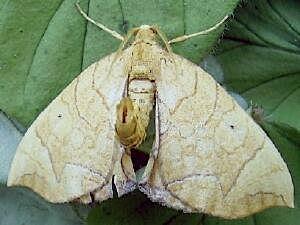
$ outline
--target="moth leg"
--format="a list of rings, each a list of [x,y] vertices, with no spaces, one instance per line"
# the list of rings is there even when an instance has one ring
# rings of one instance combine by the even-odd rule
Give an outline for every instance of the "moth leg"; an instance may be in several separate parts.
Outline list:
[[[103,30],[107,32],[114,37],[122,41],[124,41],[124,37],[115,31],[110,29],[104,25],[100,23],[95,21],[86,14],[81,8],[77,2],[76,4],[75,4],[78,10],[84,18],[98,27]]]
[[[191,34],[187,35],[180,36],[168,41],[168,44],[170,44],[184,41],[188,39],[196,36],[203,35],[210,33],[212,31],[216,30],[220,25],[224,23],[228,17],[228,15],[226,15],[222,20],[213,26],[205,30]]]
[[[128,91],[129,81],[129,77],[128,75],[124,86],[124,87],[122,95],[122,98],[127,98],[128,96]]]
[[[152,152],[151,154],[153,155],[154,159],[156,159],[158,154],[160,143],[160,126],[159,113],[158,96],[156,92],[155,97],[155,139],[152,148]]]

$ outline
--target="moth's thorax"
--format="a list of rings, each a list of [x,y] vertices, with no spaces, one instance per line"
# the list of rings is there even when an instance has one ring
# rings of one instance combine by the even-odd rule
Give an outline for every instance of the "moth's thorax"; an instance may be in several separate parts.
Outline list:
[[[157,47],[156,36],[155,30],[148,25],[143,25],[136,29],[134,42],[132,43],[131,50],[131,55],[128,60],[126,67],[126,72],[129,76],[129,80],[136,79],[146,79],[155,80],[155,74],[160,71],[157,71],[158,61],[156,51]]]
[[[131,55],[127,64],[127,72],[129,79],[129,80],[136,79],[148,79],[154,81],[156,77],[160,74],[160,62],[159,57],[157,54],[157,49],[156,42],[152,43],[141,41],[142,42],[137,42],[133,44]]]

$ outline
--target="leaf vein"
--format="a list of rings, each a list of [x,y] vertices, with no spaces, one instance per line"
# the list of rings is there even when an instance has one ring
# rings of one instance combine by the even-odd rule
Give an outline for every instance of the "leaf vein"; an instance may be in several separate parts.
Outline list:
[[[236,22],[240,24],[242,26],[248,31],[258,38],[260,40],[266,44],[266,45],[269,44],[271,43],[269,43],[262,37],[252,29],[243,22],[240,20],[239,21],[237,17],[236,19]]]
[[[276,106],[275,105],[271,111],[270,109],[270,114],[265,117],[269,117],[273,112],[277,110],[280,106],[281,105],[295,92],[299,89],[300,85],[290,91],[287,95],[283,97],[282,101],[280,101]]]
[[[186,32],[186,4],[185,0],[182,0],[182,4],[183,16],[183,33],[185,36]]]
[[[35,47],[31,62],[30,61],[30,66],[26,73],[24,80],[23,96],[23,106],[24,108],[25,99],[25,95],[27,84],[28,78],[31,71],[34,60],[36,56],[37,51],[44,37],[46,32],[47,32],[49,25],[55,16],[58,10],[62,5],[65,0],[62,0],[58,6],[49,20],[40,38],[37,43],[36,47]]]
[[[83,39],[82,51],[81,60],[81,72],[83,69],[84,55],[85,51],[86,41],[87,32],[88,22],[89,21],[85,20],[85,29]],[[86,14],[87,12],[87,15],[89,15],[90,1],[90,0],[88,2],[87,10]]]
[[[248,92],[263,85],[278,79],[284,78],[292,76],[299,76],[299,72],[297,71],[298,72],[283,74],[281,74],[276,77],[272,77],[271,79],[268,79],[257,84],[246,89],[241,92],[242,95],[246,94],[246,92]],[[227,82],[227,84],[229,84],[232,82]]]
[[[284,22],[285,22],[285,23],[295,34],[300,35],[300,32],[295,29],[281,13],[276,8],[270,1],[270,0],[267,1],[267,2],[271,8],[280,19]]]
[[[122,29],[124,33],[127,33],[127,29],[126,28],[128,27],[124,25],[126,24],[125,21],[124,10],[122,5],[121,0],[118,0],[118,4],[119,4],[122,17]]]

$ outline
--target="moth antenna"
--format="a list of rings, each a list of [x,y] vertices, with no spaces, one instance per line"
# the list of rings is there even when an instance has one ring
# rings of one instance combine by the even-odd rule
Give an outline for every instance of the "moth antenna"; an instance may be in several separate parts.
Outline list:
[[[79,5],[78,1],[77,3],[75,3],[76,6],[78,10],[84,18],[95,25],[101,29],[105,31],[114,37],[122,41],[124,41],[124,37],[115,31],[110,29],[104,25],[100,23],[95,21],[91,18],[83,11]]]
[[[205,30],[191,34],[187,35],[180,36],[173,39],[169,41],[168,40],[168,44],[170,44],[184,41],[188,39],[196,36],[203,35],[210,33],[210,32],[215,30],[227,20],[228,16],[227,14],[222,20],[213,26]]]

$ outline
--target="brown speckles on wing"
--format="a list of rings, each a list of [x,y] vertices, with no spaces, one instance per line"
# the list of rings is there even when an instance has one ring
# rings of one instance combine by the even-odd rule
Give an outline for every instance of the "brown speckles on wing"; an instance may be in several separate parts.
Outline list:
[[[140,185],[142,190],[154,200],[175,208],[191,211],[203,212],[226,218],[236,218],[246,216],[272,206],[286,206],[293,207],[293,184],[286,165],[274,145],[263,131],[240,107],[213,78],[197,66],[177,55],[172,55],[175,63],[165,60],[161,67],[161,75],[157,80],[158,100],[160,115],[160,146],[157,158],[152,157],[153,164],[149,163],[146,170],[149,175],[148,181]]]

